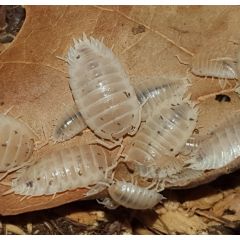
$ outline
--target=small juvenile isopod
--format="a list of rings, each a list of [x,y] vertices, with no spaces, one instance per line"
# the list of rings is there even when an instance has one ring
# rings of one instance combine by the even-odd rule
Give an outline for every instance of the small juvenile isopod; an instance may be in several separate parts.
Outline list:
[[[188,79],[184,77],[175,77],[171,76],[167,77],[159,77],[157,76],[153,77],[146,77],[143,79],[137,78],[136,84],[134,84],[134,88],[136,92],[138,100],[141,104],[145,103],[142,108],[141,117],[143,122],[147,117],[153,113],[153,109],[158,105],[163,105],[166,101],[169,103],[174,103],[176,98],[182,97],[183,98],[187,90],[190,85],[190,83]]]
[[[20,170],[16,174],[16,178],[12,180],[12,188],[4,194],[7,194],[13,192],[16,194],[28,196],[33,196],[50,195],[82,187],[88,187],[92,185],[96,185],[99,181],[104,181],[107,176],[111,160],[108,152],[101,147],[96,145],[80,145],[66,148],[47,154],[33,163],[32,165]],[[95,188],[95,192],[102,191],[102,186],[99,185],[99,189]]]
[[[68,108],[64,113],[58,120],[57,124],[54,129],[53,135],[52,136],[52,140],[55,142],[60,142],[65,141],[70,139],[76,135],[82,132],[87,126],[82,117],[80,112],[77,110],[76,106],[71,106],[73,107]]]
[[[5,177],[9,173],[23,166],[28,164],[28,161],[33,152],[34,148],[34,139],[35,135],[30,128],[20,121],[8,115],[0,113],[0,172],[6,172],[1,178]]]
[[[113,200],[117,204],[121,205],[127,208],[134,209],[151,209],[157,204],[161,202],[164,198],[160,193],[158,193],[156,189],[150,189],[143,187],[138,186],[132,183],[124,181],[114,181],[108,189],[109,194]]]
[[[228,120],[213,131],[211,133],[206,139],[200,142],[196,154],[192,158],[192,159],[187,162],[190,163],[189,168],[199,170],[207,170],[220,168],[225,166],[235,159],[240,155],[240,144],[239,146],[240,138],[240,114],[238,113],[227,119]]]
[[[90,129],[94,131],[95,134],[101,138],[115,142],[127,134],[135,134],[140,124],[141,119],[140,112],[141,108],[133,88],[130,84],[129,79],[123,68],[118,60],[111,50],[104,45],[103,42],[97,40],[91,37],[89,40],[84,34],[83,38],[77,41],[74,41],[74,48],[71,47],[68,53],[69,71],[70,77],[69,82],[75,102],[82,115],[84,120]]]

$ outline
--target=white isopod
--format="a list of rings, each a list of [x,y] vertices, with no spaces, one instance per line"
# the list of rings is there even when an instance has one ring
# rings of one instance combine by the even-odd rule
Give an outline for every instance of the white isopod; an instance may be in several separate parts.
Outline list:
[[[69,82],[75,102],[89,128],[98,136],[103,139],[106,139],[115,142],[127,134],[135,134],[140,124],[141,118],[140,114],[141,108],[133,88],[130,84],[128,77],[120,63],[112,51],[101,42],[91,37],[89,40],[84,34],[83,38],[73,43],[75,43],[73,48],[71,47],[68,54],[69,70],[70,77]]]
[[[179,99],[174,105],[158,106],[153,110],[155,111],[146,121],[142,126],[134,138],[131,146],[127,154],[126,161],[133,162],[135,166],[134,169],[136,174],[145,177],[157,179],[162,179],[178,172],[184,167],[183,162],[175,156],[181,151],[181,150],[192,133],[196,125],[198,113],[198,108],[193,103],[186,99],[185,100]]]
[[[6,172],[1,178],[5,177],[9,173],[27,164],[29,164],[28,161],[33,152],[34,148],[34,139],[35,135],[30,128],[20,121],[8,115],[0,113],[0,172]]]
[[[51,137],[54,142],[60,142],[65,141],[70,139],[76,135],[82,132],[87,126],[81,115],[81,113],[77,110],[76,106],[75,106],[68,108],[60,118],[59,118],[54,130],[52,137]]]
[[[211,133],[209,137],[199,143],[197,151],[192,159],[188,161],[190,164],[189,168],[199,170],[207,170],[220,168],[225,166],[235,159],[240,155],[240,144],[239,146],[240,138],[240,114],[238,113],[227,119],[227,121],[213,131]]]
[[[166,102],[165,106],[157,106],[154,110],[154,114],[147,119],[145,124],[142,124],[142,126],[134,138],[132,145],[128,153],[128,159],[142,163],[150,162],[154,162],[154,159],[157,159],[163,155],[174,156],[179,153],[181,149],[184,145],[187,140],[191,135],[196,125],[198,113],[198,109],[196,105],[187,99],[178,99],[175,104],[170,104],[170,107]]]
[[[151,209],[157,204],[161,202],[164,198],[160,193],[158,193],[156,189],[150,189],[143,187],[138,186],[132,183],[131,183],[124,181],[114,181],[108,189],[109,194],[113,200],[116,204],[121,205],[127,208],[134,209]],[[111,206],[114,205],[110,200]],[[108,207],[107,204],[106,207]]]
[[[108,152],[101,147],[96,145],[80,145],[62,149],[46,155],[42,158],[32,164],[32,165],[20,170],[16,174],[16,178],[12,180],[12,188],[4,194],[7,194],[13,192],[20,195],[31,196],[50,195],[82,187],[87,187],[91,185],[95,185],[100,181],[105,181],[108,173],[110,173],[111,160]],[[94,193],[102,190],[103,185],[99,186],[99,188],[96,188]]]
[[[141,115],[142,121],[146,120],[148,116],[152,114],[154,109],[158,105],[163,105],[166,101],[169,103],[174,103],[176,98],[182,97],[183,98],[190,84],[189,80],[187,78],[175,77],[160,77],[157,76],[153,77],[146,77],[142,79],[137,77],[137,82],[134,86],[139,102],[142,104],[146,102],[143,106]]]

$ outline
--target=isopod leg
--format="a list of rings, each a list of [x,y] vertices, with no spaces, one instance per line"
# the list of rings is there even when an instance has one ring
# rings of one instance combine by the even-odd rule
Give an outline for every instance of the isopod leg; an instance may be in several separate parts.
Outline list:
[[[122,153],[124,149],[124,145],[122,144],[121,144],[116,156],[113,160],[113,163],[116,163],[121,156],[123,156]]]
[[[98,199],[95,200],[100,204],[105,206],[103,207],[105,207],[109,209],[113,209],[111,210],[118,208],[119,206],[118,204],[111,199],[109,198],[104,198],[102,201]]]
[[[157,192],[162,192],[165,188],[165,180],[161,180],[163,181],[159,180],[156,185],[156,188],[155,188]],[[165,200],[165,197],[164,198]]]
[[[39,150],[43,147],[47,145],[49,142],[49,140],[47,139],[45,131],[43,126],[41,126],[44,138],[44,140],[43,141],[39,140],[40,141],[35,141],[35,149],[33,150]],[[39,139],[39,136],[38,137]]]
[[[148,187],[147,185],[147,189],[152,189],[155,185],[155,188],[158,184],[156,180],[154,180]]]
[[[221,88],[221,89],[225,89],[227,85],[228,86],[231,86],[231,82],[230,84],[229,80],[225,79],[219,79],[219,84]]]
[[[29,160],[28,162],[26,162],[21,165],[14,168],[10,169],[3,174],[0,178],[0,183],[1,185],[1,181],[11,173],[16,171],[22,168],[30,165],[30,164]]]
[[[110,184],[108,182],[100,181],[93,187],[87,187],[85,188],[90,189],[89,191],[85,193],[85,196],[89,196],[94,195],[104,190],[105,188],[110,187]]]
[[[113,165],[107,168],[105,172],[105,179],[108,179],[108,176],[109,172],[113,172],[111,171],[117,167],[119,163],[124,162],[124,163],[127,162],[127,156],[128,155],[122,154],[123,149],[124,151],[124,146],[122,143],[121,146],[116,156],[113,161]],[[119,160],[122,156],[124,158],[120,160]],[[113,180],[113,176],[112,174],[111,180]]]
[[[107,186],[102,184],[103,183],[97,183],[95,186],[91,187],[86,187],[90,189],[89,191],[85,193],[85,196],[91,196],[96,194],[104,190]]]
[[[137,185],[137,181],[138,182],[136,177],[137,176],[132,174],[130,175],[131,177],[131,182],[133,185]]]
[[[122,144],[123,138],[118,139],[120,140],[110,143],[111,142],[107,142],[104,140],[100,139],[96,139],[92,141],[88,142],[88,144],[99,144],[107,148],[108,149],[112,149],[118,146],[121,146]]]

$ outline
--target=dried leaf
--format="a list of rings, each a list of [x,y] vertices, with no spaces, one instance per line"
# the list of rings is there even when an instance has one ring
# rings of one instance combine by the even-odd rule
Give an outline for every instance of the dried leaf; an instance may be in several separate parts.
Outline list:
[[[26,19],[22,28],[14,41],[0,55],[0,109],[3,111],[14,105],[11,115],[18,116],[36,131],[42,140],[44,140],[43,127],[47,138],[51,136],[53,127],[64,108],[64,104],[72,105],[73,101],[68,84],[67,64],[55,57],[58,56],[65,56],[74,36],[77,39],[84,32],[97,38],[104,37],[104,41],[108,47],[114,46],[114,51],[121,60],[129,74],[134,77],[152,75],[164,75],[185,76],[187,71],[188,67],[179,63],[175,55],[190,63],[192,55],[208,40],[231,36],[232,39],[239,39],[238,27],[240,18],[239,7],[217,6],[121,6],[98,7],[94,6],[27,6],[26,11]],[[240,100],[237,94],[233,92],[234,80],[223,92],[216,79],[205,79],[190,75],[193,83],[190,90],[192,98],[199,101],[201,111],[198,126],[201,135],[213,127],[219,120],[238,108]],[[78,189],[74,191],[57,194],[55,198],[44,196],[27,199],[20,201],[21,197],[13,194],[0,198],[0,215],[12,215],[56,206],[84,198],[85,189]],[[84,143],[95,136],[88,130],[81,136],[55,146],[50,142],[47,146],[40,150],[40,154],[69,145]],[[232,170],[231,167],[209,172],[203,178],[192,183],[181,183],[190,187],[214,179],[219,175],[225,174]],[[226,91],[231,98],[231,102],[219,102],[214,100],[215,95]],[[203,230],[205,226],[204,223],[200,223],[198,219],[194,217],[193,222]],[[193,233],[198,227],[191,229],[189,224],[186,233]],[[234,162],[233,170],[237,169],[239,165],[239,159]],[[0,186],[0,194],[7,190],[6,186]],[[126,176],[126,171],[120,170],[119,175]],[[171,217],[165,217],[164,222],[168,221]],[[172,212],[168,216],[175,218]],[[131,139],[126,138],[125,144]],[[184,220],[188,224],[187,216]],[[176,229],[171,229],[172,233]]]

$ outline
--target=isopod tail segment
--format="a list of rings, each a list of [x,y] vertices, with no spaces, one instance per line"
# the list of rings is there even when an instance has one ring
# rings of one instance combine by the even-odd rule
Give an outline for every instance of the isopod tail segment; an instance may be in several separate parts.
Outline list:
[[[66,141],[83,132],[87,127],[87,126],[80,112],[75,105],[70,106],[70,107],[63,103],[64,109],[64,115],[60,116],[54,129],[51,138],[50,136],[50,140],[54,142],[54,144],[61,142]]]

